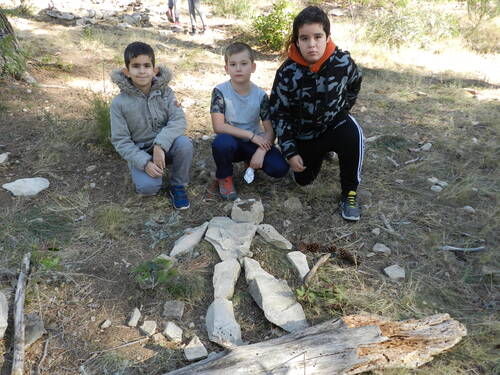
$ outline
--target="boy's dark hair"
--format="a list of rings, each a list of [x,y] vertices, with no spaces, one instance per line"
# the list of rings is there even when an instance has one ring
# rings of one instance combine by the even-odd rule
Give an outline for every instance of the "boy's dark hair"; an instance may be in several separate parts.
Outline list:
[[[151,46],[145,43],[141,42],[131,42],[126,48],[124,52],[124,59],[127,69],[129,68],[130,60],[140,55],[146,55],[150,57],[153,66],[155,66],[155,58],[154,51]]]
[[[285,49],[284,53],[286,54],[291,44],[297,44],[299,35],[299,29],[303,26],[307,24],[313,24],[317,23],[322,25],[327,38],[330,34],[330,22],[328,17],[326,13],[320,8],[316,6],[308,6],[301,11],[295,18],[293,22],[292,34],[288,40],[285,45]]]
[[[225,63],[227,64],[228,61],[231,56],[238,53],[245,51],[247,51],[249,55],[249,57],[252,63],[255,61],[255,53],[253,49],[247,44],[242,42],[235,42],[230,44],[230,45],[226,47],[224,54]]]

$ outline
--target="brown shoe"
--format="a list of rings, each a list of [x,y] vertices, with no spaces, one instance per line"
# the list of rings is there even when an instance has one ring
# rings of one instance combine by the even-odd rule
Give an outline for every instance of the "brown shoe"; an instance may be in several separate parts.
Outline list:
[[[237,195],[234,186],[233,179],[232,175],[222,179],[217,179],[219,189],[219,193],[223,199],[233,201],[237,198]]]

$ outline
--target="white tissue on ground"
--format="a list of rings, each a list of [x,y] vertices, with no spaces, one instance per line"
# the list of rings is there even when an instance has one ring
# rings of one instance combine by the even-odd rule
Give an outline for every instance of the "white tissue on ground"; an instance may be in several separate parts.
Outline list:
[[[249,184],[253,182],[254,178],[254,169],[250,167],[248,167],[245,172],[244,176],[244,180]]]

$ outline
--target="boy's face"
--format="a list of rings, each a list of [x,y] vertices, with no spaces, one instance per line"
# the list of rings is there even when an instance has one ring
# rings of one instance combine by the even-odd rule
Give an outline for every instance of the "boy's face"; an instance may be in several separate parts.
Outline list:
[[[249,81],[251,74],[255,72],[256,64],[251,62],[251,60],[248,51],[244,51],[231,55],[225,65],[225,69],[226,73],[230,75],[231,81],[235,83],[245,83]]]
[[[149,93],[151,86],[152,82],[152,78],[158,73],[158,69],[153,66],[151,59],[148,55],[140,55],[135,57],[130,60],[129,67],[123,69],[124,74],[131,79],[134,85],[144,93]]]
[[[309,63],[313,64],[320,60],[325,51],[328,38],[327,37],[322,24],[318,23],[313,23],[311,24],[306,24],[299,28],[297,45],[303,58]]]

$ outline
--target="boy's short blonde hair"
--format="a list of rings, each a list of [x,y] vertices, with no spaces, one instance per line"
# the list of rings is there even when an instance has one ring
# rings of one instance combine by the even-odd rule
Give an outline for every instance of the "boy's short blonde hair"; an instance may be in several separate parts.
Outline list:
[[[249,55],[249,57],[252,63],[255,61],[255,53],[253,49],[247,44],[242,42],[235,42],[226,47],[224,54],[225,63],[227,64],[228,61],[231,56],[238,53],[245,51],[247,51]]]

